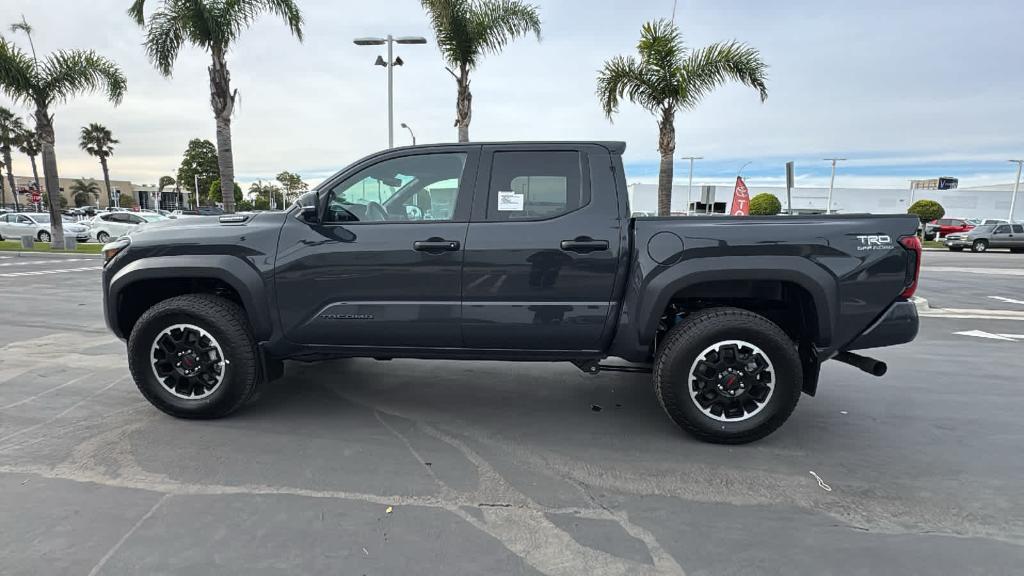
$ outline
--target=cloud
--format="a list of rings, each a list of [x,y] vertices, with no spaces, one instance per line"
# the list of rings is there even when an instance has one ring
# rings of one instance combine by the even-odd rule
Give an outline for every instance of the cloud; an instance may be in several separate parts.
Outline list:
[[[940,1],[826,3],[798,0],[782,3],[681,1],[677,16],[690,46],[736,38],[759,48],[770,67],[769,99],[763,105],[749,88],[729,85],[709,96],[701,106],[678,116],[678,156],[696,154],[708,158],[697,168],[708,176],[727,179],[746,160],[751,178],[777,178],[784,160],[796,158],[804,176],[820,184],[825,156],[840,155],[851,159],[839,169],[844,178],[897,186],[911,174],[960,176],[965,184],[1013,178],[1004,159],[1024,153],[1024,77],[1016,73],[1024,54],[1024,44],[1006,40],[1017,37],[1020,8],[1011,0],[970,2]],[[397,123],[409,122],[421,143],[453,140],[455,85],[444,68],[418,0],[363,3],[303,0],[307,41],[299,44],[275,17],[262,17],[229,55],[233,83],[242,96],[233,127],[236,170],[243,183],[287,169],[309,175],[312,182],[386,145],[386,70],[371,65],[380,50],[352,45],[351,38],[369,35],[425,35],[432,44],[399,48],[406,65],[395,70],[396,143],[409,142]],[[474,140],[598,139],[627,141],[626,162],[644,179],[658,160],[656,121],[645,111],[626,103],[612,123],[605,119],[594,96],[594,76],[608,57],[633,52],[642,21],[671,12],[671,1],[539,0],[544,22],[544,40],[523,39],[484,59],[473,75],[474,113],[471,134]],[[122,142],[110,165],[114,176],[146,184],[175,170],[189,139],[215,137],[208,96],[207,55],[192,49],[183,50],[172,79],[162,78],[147,61],[141,47],[142,33],[125,14],[127,0],[5,0],[1,17],[13,20],[23,12],[36,29],[36,46],[42,53],[64,48],[93,48],[121,64],[129,78],[128,95],[117,109],[93,95],[55,109],[61,172],[69,176],[99,175],[98,163],[77,149],[77,129],[90,121],[106,124]],[[27,173],[27,160],[15,160],[16,172]]]

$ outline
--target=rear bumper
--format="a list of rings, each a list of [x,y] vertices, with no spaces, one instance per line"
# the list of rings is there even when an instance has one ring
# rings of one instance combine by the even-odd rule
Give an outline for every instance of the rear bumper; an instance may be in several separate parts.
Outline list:
[[[919,319],[916,306],[912,301],[900,300],[891,305],[877,321],[847,346],[841,349],[846,350],[858,350],[896,345],[906,343],[915,339],[919,329]]]

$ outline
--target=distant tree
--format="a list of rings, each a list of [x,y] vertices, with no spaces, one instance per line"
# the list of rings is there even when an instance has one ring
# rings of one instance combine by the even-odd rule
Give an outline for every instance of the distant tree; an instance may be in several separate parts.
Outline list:
[[[36,159],[41,152],[41,142],[40,144],[38,133],[30,129],[25,129],[20,134],[17,141],[17,146],[19,151],[29,157],[33,174],[33,179],[37,187],[41,189]]]
[[[106,127],[97,123],[92,123],[81,129],[79,147],[90,155],[99,159],[107,193],[108,202],[112,202],[114,198],[109,176],[108,159],[113,153],[115,144],[120,142],[113,138],[111,131]]]
[[[766,215],[771,216],[778,215],[782,209],[781,201],[774,195],[767,193],[760,193],[753,197],[750,202],[749,211],[750,215]]]
[[[211,203],[219,203],[223,202],[222,197],[222,188],[218,179],[211,182],[208,192],[208,198]],[[234,185],[234,200],[236,204],[243,200],[243,193],[241,188],[236,182]]]
[[[236,203],[236,207],[238,211],[250,211],[254,210],[254,206],[252,202],[246,199],[242,199]]]
[[[269,210],[269,200],[265,197],[255,197],[252,202],[253,210]]]
[[[193,191],[197,194],[195,201],[197,205],[207,200],[210,183],[218,178],[217,150],[214,144],[208,140],[198,139],[193,139],[189,143],[177,173],[177,185],[186,190],[193,190],[198,176],[198,190]]]
[[[69,189],[76,207],[89,205],[93,205],[93,202],[98,200],[101,190],[99,185],[95,180],[89,179],[76,179],[72,184]]]
[[[55,138],[53,106],[67,102],[80,95],[100,91],[106,100],[116,105],[120,103],[126,89],[126,77],[115,63],[91,50],[61,50],[37,59],[34,52],[30,55],[0,36],[0,89],[15,101],[34,107],[35,129],[39,135],[46,193],[49,198],[51,221],[52,245],[56,250],[64,247],[63,222],[58,208],[60,196],[58,166],[55,151]],[[27,33],[31,45],[31,28],[24,20],[15,27],[17,31]]]
[[[16,208],[18,204],[18,196],[13,175],[12,158],[12,147],[17,146],[19,137],[25,129],[21,119],[7,108],[0,107],[0,155],[0,161],[6,167],[7,181],[10,187]],[[6,202],[2,191],[0,191],[0,207]]]
[[[161,176],[158,183],[158,193],[162,193],[167,186],[173,186],[176,182],[174,178],[170,176]]]
[[[944,208],[936,201],[926,199],[922,199],[915,202],[908,210],[908,214],[912,214],[918,217],[922,224],[942,218],[945,214]]]
[[[222,181],[222,196],[234,187],[234,169],[231,138],[231,122],[238,91],[232,91],[226,55],[242,34],[264,12],[281,17],[295,37],[302,41],[302,16],[295,0],[163,0],[146,21],[144,13],[145,0],[133,0],[128,13],[136,23],[146,28],[145,48],[150,60],[163,76],[170,77],[178,54],[184,45],[190,44],[208,52],[212,59],[208,69],[209,75],[210,101],[215,117],[219,158],[219,176]],[[226,213],[234,212],[233,198],[228,198],[224,206]]]
[[[284,202],[289,202],[299,195],[309,190],[308,184],[302,180],[299,174],[283,171],[276,176],[276,180],[280,183],[283,190],[284,198]]]
[[[675,117],[678,112],[695,108],[705,96],[728,81],[734,81],[756,89],[763,102],[767,97],[767,67],[757,50],[739,42],[715,43],[700,49],[690,49],[684,43],[678,27],[668,20],[657,20],[643,25],[637,49],[639,58],[632,56],[619,56],[607,61],[598,76],[597,94],[606,117],[611,121],[623,98],[633,102],[656,116],[659,128],[658,148],[660,155],[658,194],[658,215],[670,215],[675,148],[676,144]]]
[[[470,72],[474,70],[485,55],[500,53],[503,48],[514,39],[533,33],[540,41],[541,33],[541,20],[536,6],[519,0],[420,0],[429,17],[436,37],[436,42],[447,65],[447,71],[455,78],[457,85],[457,111],[455,125],[458,130],[459,142],[469,142],[469,128],[472,116],[472,95],[470,89]]]
[[[134,195],[124,193],[120,193],[118,197],[118,207],[133,208],[139,205]]]
[[[272,183],[254,182],[250,187],[249,194],[253,199],[254,206],[266,206],[258,209],[268,210],[267,209],[283,209],[283,192],[280,187]]]

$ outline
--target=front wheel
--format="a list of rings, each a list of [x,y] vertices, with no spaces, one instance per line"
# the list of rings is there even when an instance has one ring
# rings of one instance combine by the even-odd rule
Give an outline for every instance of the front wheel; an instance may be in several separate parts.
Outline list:
[[[988,247],[988,242],[982,239],[974,241],[971,247],[971,251],[978,253],[985,252]]]
[[[96,237],[98,242],[104,244],[108,242],[110,238],[109,234],[103,231],[102,231],[98,233]]]
[[[49,232],[45,231],[40,231],[38,235],[38,240],[41,242],[47,243],[51,241],[51,236]]]
[[[785,422],[798,402],[802,386],[802,367],[795,343],[775,324],[764,317],[746,310],[722,307],[699,311],[689,316],[668,332],[655,358],[654,385],[661,405],[672,420],[690,434],[703,441],[727,444],[748,443],[767,436]]]
[[[255,342],[248,327],[244,311],[237,305],[216,295],[194,294],[174,297],[157,304],[145,312],[132,330],[128,340],[128,356],[131,373],[137,386],[146,399],[163,412],[180,418],[219,418],[235,411],[254,395],[261,379]]]

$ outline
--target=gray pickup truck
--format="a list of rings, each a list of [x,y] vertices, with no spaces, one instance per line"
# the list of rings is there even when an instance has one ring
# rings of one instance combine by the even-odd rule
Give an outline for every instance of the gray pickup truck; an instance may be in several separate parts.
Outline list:
[[[610,142],[432,144],[388,150],[360,160],[331,177],[284,212],[227,215],[146,226],[103,247],[105,318],[112,332],[126,341],[131,372],[141,393],[161,411],[183,418],[209,418],[227,415],[249,401],[261,383],[282,376],[285,361],[311,361],[348,357],[571,362],[590,375],[610,370],[651,372],[657,397],[672,420],[699,439],[723,443],[746,443],[771,433],[789,417],[802,393],[816,394],[820,363],[833,358],[881,376],[886,365],[851,351],[910,342],[919,330],[916,308],[908,299],[916,289],[921,255],[914,216],[845,216],[631,218],[621,157],[625,144]],[[627,361],[604,364],[609,356]]]

